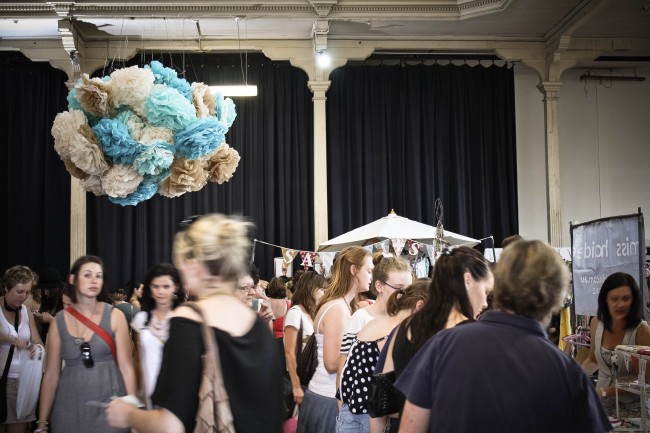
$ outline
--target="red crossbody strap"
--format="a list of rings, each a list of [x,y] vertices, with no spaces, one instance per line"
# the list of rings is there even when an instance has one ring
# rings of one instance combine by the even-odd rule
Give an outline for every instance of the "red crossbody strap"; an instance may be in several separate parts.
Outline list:
[[[108,345],[111,351],[115,361],[117,364],[116,347],[115,342],[111,336],[103,329],[73,308],[70,306],[64,309],[66,311],[89,328],[104,340]]]

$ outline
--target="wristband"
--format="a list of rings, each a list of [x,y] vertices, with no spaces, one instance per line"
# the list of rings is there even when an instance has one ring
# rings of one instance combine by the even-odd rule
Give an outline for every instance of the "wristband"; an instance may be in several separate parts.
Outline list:
[[[47,425],[50,423],[46,420],[37,420],[36,423],[39,424],[43,424]]]

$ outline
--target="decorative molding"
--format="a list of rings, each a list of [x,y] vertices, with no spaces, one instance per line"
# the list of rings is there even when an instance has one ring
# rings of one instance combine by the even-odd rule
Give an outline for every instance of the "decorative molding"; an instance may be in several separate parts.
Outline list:
[[[76,17],[92,16],[109,18],[132,17],[175,17],[179,18],[190,17],[206,19],[212,17],[227,17],[244,14],[248,17],[285,18],[311,17],[315,18],[334,17],[341,20],[357,18],[398,18],[409,17],[415,19],[463,19],[505,10],[513,0],[451,0],[439,1],[434,4],[425,0],[401,2],[352,1],[340,5],[338,0],[315,0],[288,2],[232,1],[228,3],[222,2],[216,5],[208,1],[198,2],[168,1],[163,4],[150,1],[133,0],[117,4],[111,0],[98,0],[91,3],[67,2],[52,2],[42,3],[33,0],[0,4],[0,16],[33,13],[66,16],[70,14]]]

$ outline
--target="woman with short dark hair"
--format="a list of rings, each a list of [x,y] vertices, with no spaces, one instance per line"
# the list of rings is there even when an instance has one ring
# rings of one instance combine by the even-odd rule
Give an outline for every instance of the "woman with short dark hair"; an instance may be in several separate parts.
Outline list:
[[[642,302],[639,287],[634,278],[629,274],[618,272],[610,275],[603,283],[598,296],[598,307],[597,316],[591,320],[590,326],[591,344],[589,356],[581,365],[587,374],[592,374],[598,369],[597,391],[603,402],[605,409],[610,416],[616,416],[616,392],[614,384],[614,377],[634,374],[626,363],[618,362],[618,371],[612,359],[616,345],[650,345],[650,327],[642,318]],[[631,417],[639,417],[640,405],[638,396],[618,390],[619,414],[622,418]]]

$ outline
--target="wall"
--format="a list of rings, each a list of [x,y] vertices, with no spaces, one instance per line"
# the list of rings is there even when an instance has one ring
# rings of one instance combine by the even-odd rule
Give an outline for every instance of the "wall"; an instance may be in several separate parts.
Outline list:
[[[650,246],[650,225],[647,221],[650,217],[650,79],[643,82],[580,82],[580,75],[585,71],[569,70],[562,77],[564,84],[560,92],[558,109],[559,127],[563,234],[563,246],[570,246],[569,221],[574,220],[582,222],[608,216],[635,213],[640,206],[646,215],[646,243]],[[515,86],[517,122],[518,181],[520,234],[525,237],[547,239],[544,125],[542,95],[535,87],[539,81],[536,72],[517,64],[515,72]],[[617,75],[633,75],[634,71],[619,71]],[[650,78],[647,72],[643,75]]]

